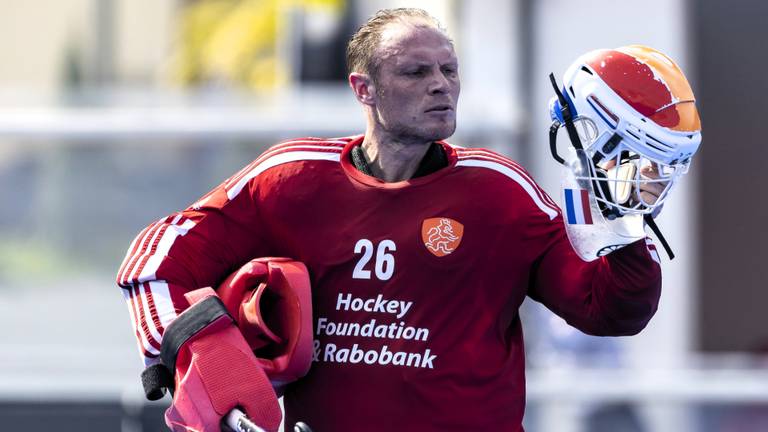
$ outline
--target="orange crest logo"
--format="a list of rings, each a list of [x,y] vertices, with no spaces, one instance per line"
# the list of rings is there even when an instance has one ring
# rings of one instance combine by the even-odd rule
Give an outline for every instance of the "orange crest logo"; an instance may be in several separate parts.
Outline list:
[[[432,218],[424,220],[422,226],[422,239],[427,249],[434,255],[440,257],[448,255],[457,249],[460,243],[462,238],[464,227],[462,224],[449,218],[439,217],[441,218]]]

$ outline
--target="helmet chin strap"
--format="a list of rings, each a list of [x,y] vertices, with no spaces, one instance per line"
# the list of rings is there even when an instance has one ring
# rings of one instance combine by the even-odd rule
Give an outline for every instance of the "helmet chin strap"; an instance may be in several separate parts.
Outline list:
[[[651,214],[645,214],[643,218],[646,224],[654,233],[658,239],[661,243],[670,259],[671,261],[675,256],[670,246],[661,232],[658,226],[655,222]]]
[[[571,111],[571,106],[559,88],[553,73],[550,73],[549,78],[558,99],[562,116],[566,130],[573,147],[577,150],[584,150],[584,148],[574,124],[574,117]],[[675,256],[671,248],[655,222],[651,214],[645,214],[643,217],[645,223],[650,228],[661,243],[670,259],[673,260]],[[557,152],[556,142],[558,129],[564,125],[555,119],[550,127],[549,136],[550,151],[554,159],[561,164],[565,164],[565,160]],[[600,185],[594,180],[592,181],[594,193],[602,193],[608,201],[612,201],[610,191],[606,185]],[[605,206],[603,209],[604,216],[613,219],[620,216],[617,210]],[[616,133],[607,142],[614,147],[621,141],[621,136]],[[598,150],[592,158],[593,164],[599,163],[603,156]],[[596,170],[593,165],[590,170]]]
[[[583,150],[583,146],[573,123],[573,114],[571,111],[571,106],[567,101],[558,86],[553,73],[550,73],[549,78],[558,99],[560,106],[560,110],[562,114],[567,132],[572,143],[576,150]]]
[[[565,165],[565,159],[560,156],[557,152],[557,144],[556,146],[557,138],[557,133],[562,125],[556,118],[552,123],[550,127],[549,134],[549,140],[550,150],[553,157],[559,164]]]

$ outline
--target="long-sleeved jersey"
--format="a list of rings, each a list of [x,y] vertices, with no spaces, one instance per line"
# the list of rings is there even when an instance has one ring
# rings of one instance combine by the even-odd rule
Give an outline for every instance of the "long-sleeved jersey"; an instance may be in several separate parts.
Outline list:
[[[660,268],[650,242],[639,241],[592,263],[583,262],[571,249],[558,207],[518,164],[489,150],[459,148],[440,141],[449,164],[436,172],[406,181],[386,183],[362,173],[350,161],[350,151],[364,140],[361,136],[331,140],[303,139],[276,145],[189,208],[150,225],[133,241],[117,277],[132,314],[137,339],[148,364],[156,361],[164,328],[187,306],[182,293],[199,287],[213,286],[250,259],[263,256],[285,256],[304,262],[310,270],[314,313],[314,360],[309,375],[288,387],[284,398],[287,422],[304,421],[316,431],[520,430],[525,403],[524,348],[518,309],[527,294],[584,332],[597,335],[629,335],[642,330],[657,308],[661,282]]]

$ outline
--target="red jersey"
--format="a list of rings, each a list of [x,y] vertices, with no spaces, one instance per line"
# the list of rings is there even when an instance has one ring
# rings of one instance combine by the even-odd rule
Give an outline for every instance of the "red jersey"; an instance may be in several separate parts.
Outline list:
[[[132,312],[138,342],[149,364],[156,360],[164,328],[186,305],[182,293],[199,287],[213,286],[250,259],[263,256],[287,256],[305,263],[311,274],[314,315],[314,362],[308,376],[289,386],[284,398],[287,424],[303,420],[316,431],[522,430],[525,395],[523,336],[517,309],[528,294],[581,330],[594,335],[629,335],[642,330],[657,308],[661,282],[660,266],[645,241],[639,241],[592,263],[583,262],[571,249],[558,207],[518,164],[489,150],[458,148],[441,141],[449,166],[425,176],[388,184],[357,170],[349,158],[350,149],[363,143],[360,136],[333,140],[303,139],[276,145],[188,209],[152,224],[135,239],[117,276]]]

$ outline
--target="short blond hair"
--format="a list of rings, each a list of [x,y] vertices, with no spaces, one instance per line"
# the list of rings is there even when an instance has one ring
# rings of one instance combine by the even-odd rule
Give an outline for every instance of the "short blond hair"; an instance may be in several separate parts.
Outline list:
[[[380,44],[383,31],[388,24],[398,21],[418,26],[432,27],[439,30],[448,36],[446,30],[439,21],[423,9],[415,8],[397,8],[393,9],[384,9],[380,10],[358,29],[351,38],[347,46],[346,54],[347,68],[348,73],[356,72],[368,74],[375,78],[379,65],[375,53]]]

